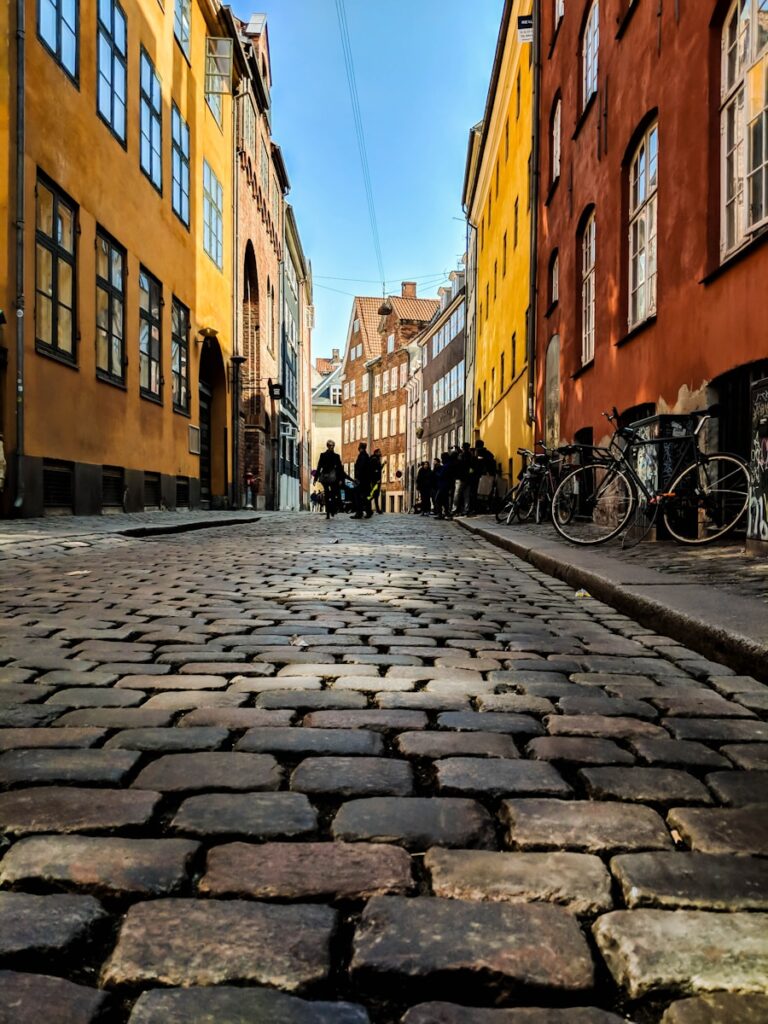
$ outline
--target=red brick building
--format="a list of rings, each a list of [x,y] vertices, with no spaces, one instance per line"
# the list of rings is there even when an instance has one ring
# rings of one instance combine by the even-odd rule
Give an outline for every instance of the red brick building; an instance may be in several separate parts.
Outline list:
[[[439,305],[436,300],[417,298],[415,282],[403,282],[401,296],[389,296],[383,299],[355,297],[344,361],[342,401],[342,460],[351,476],[360,441],[367,441],[369,453],[380,447],[384,464],[382,486],[386,494],[388,511],[403,511],[405,503],[404,494],[406,436],[406,383],[408,376],[408,355],[405,347],[431,320]]]
[[[608,431],[600,413],[616,405],[627,421],[667,412],[685,413],[720,402],[720,416],[710,424],[709,445],[748,455],[749,381],[768,375],[768,329],[764,299],[768,266],[768,156],[758,137],[768,138],[768,7],[765,0],[732,0],[661,4],[645,0],[547,0],[541,6],[540,150],[541,198],[538,217],[537,412],[539,437],[601,440]]]

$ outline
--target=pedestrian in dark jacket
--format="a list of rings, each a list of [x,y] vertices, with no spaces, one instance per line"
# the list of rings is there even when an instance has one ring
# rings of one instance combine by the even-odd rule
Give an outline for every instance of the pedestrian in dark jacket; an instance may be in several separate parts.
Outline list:
[[[356,510],[352,518],[361,519],[365,515],[368,519],[372,514],[370,504],[370,494],[372,483],[372,475],[371,458],[367,451],[367,445],[364,441],[359,443],[359,453],[355,463],[354,474],[356,485],[355,491],[356,503]]]
[[[316,473],[317,479],[324,488],[326,518],[329,519],[335,515],[340,505],[340,488],[344,478],[344,471],[340,456],[335,450],[335,443],[332,439],[326,442],[326,449],[319,457]]]
[[[428,516],[431,509],[431,496],[434,484],[433,474],[428,462],[424,461],[421,465],[417,474],[416,485],[419,494],[420,500],[421,515]]]
[[[476,475],[474,471],[474,459],[469,441],[464,442],[456,457],[456,472],[458,484],[456,494],[455,507],[454,511],[456,515],[468,515],[472,510],[471,500],[472,496],[472,482]]]
[[[435,511],[437,519],[452,518],[452,498],[455,480],[455,470],[450,455],[446,452],[441,457],[440,465],[437,474]]]
[[[372,507],[377,513],[382,514],[384,510],[382,496],[382,483],[383,465],[382,461],[381,450],[377,448],[371,457],[371,467],[372,481],[370,493]]]

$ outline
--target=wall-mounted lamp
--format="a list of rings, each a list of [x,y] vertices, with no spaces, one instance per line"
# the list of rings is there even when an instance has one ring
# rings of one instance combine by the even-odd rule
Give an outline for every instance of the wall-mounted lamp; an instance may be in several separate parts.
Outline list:
[[[198,343],[206,343],[211,340],[217,340],[218,336],[218,332],[215,328],[209,327],[203,327],[199,329],[197,339]]]

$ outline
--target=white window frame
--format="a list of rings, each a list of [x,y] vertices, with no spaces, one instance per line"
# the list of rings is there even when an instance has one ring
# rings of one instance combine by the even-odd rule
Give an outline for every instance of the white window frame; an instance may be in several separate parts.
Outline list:
[[[598,84],[599,56],[599,0],[594,0],[586,20],[582,40],[581,52],[582,74],[582,110],[584,110],[592,97],[597,92]]]
[[[331,404],[336,405],[340,405],[342,398],[342,389],[340,385],[336,384],[331,386],[330,393],[330,398]]]
[[[390,408],[389,413],[390,436],[394,437],[397,436],[397,418],[398,412],[397,407],[394,406]]]
[[[553,113],[551,135],[552,158],[551,167],[551,184],[553,185],[559,180],[561,171],[561,146],[562,124],[562,100],[559,96]]]
[[[374,376],[374,397],[379,397],[381,393],[381,375],[377,373]]]
[[[369,388],[369,382],[368,373],[365,371],[361,379],[361,389],[363,393],[368,392]]]
[[[595,296],[596,274],[596,217],[593,209],[584,227],[581,239],[581,327],[582,349],[582,365],[586,365],[594,360],[595,348]]]
[[[380,413],[377,412],[373,414],[373,439],[377,441],[380,437]]]
[[[654,121],[645,132],[636,149],[630,165],[629,182],[629,229],[628,236],[629,258],[628,325],[631,329],[656,314],[657,276],[657,227],[659,135],[658,121]]]
[[[190,54],[191,18],[191,4],[190,0],[175,0],[174,5],[174,36],[185,55],[189,58]]]
[[[384,370],[382,374],[382,383],[381,394],[385,395],[389,393],[389,385],[390,379],[388,370]]]
[[[395,337],[394,333],[388,334],[387,343],[387,352],[390,353],[394,352],[395,348]]]
[[[405,362],[400,365],[400,386],[401,388],[405,386],[407,382],[407,372],[408,366]]]

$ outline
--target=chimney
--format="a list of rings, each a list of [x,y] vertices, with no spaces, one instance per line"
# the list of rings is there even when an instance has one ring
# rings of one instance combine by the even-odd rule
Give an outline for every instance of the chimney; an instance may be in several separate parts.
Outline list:
[[[402,282],[402,289],[401,294],[402,298],[417,298],[417,287],[416,282],[407,282]]]
[[[340,356],[338,348],[333,348],[332,353],[331,362],[335,364],[340,362]]]

